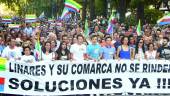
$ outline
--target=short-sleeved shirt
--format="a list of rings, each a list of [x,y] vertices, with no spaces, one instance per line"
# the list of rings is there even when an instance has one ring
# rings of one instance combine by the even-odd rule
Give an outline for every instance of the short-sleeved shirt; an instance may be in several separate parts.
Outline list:
[[[100,56],[100,55],[102,52],[101,46],[98,44],[91,44],[87,46],[87,53],[90,57],[90,58],[94,59],[98,59]]]
[[[55,58],[55,54],[56,53],[52,52],[48,54],[42,53],[42,59],[45,61],[50,61],[54,59]]]
[[[3,50],[2,55],[2,57],[8,58],[10,60],[14,60],[14,58],[20,58],[21,56],[21,51],[18,47],[14,47],[14,49],[12,49],[8,46]]]
[[[156,59],[156,51],[154,49],[152,52],[146,51],[145,54],[148,60],[149,59]]]
[[[73,59],[76,60],[84,60],[84,55],[86,52],[86,45],[84,44],[79,45],[77,44],[73,44],[72,46],[71,44],[70,53],[74,54],[73,55]]]
[[[34,63],[35,61],[35,57],[31,55],[28,56],[24,55],[21,57],[21,61],[27,63],[32,63],[30,62]]]
[[[116,49],[114,47],[110,46],[106,46],[102,47],[102,53],[103,59],[107,60],[115,58],[114,57],[115,52],[116,54]]]
[[[29,36],[31,36],[33,32],[33,28],[31,27],[26,27],[24,30],[25,33]]]
[[[161,54],[158,56],[162,59],[170,60],[170,47],[161,47],[156,51]]]

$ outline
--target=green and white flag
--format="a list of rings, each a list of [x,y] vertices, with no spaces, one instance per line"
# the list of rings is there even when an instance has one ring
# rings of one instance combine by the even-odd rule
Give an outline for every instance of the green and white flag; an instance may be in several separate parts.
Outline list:
[[[88,24],[88,20],[86,18],[85,23],[85,29],[84,34],[85,38],[88,38],[89,36],[89,31]]]
[[[137,35],[140,36],[142,35],[141,28],[141,24],[140,19],[137,26]]]

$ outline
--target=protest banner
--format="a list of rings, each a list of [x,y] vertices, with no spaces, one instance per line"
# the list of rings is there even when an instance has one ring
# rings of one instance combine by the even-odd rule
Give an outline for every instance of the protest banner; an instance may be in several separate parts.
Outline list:
[[[10,62],[10,61],[5,64],[0,64],[3,69],[4,70],[0,70],[0,93],[10,94],[10,93],[14,94],[27,95],[60,95],[83,94],[98,94],[121,93],[127,92],[146,93],[169,93],[170,85],[170,61],[162,60],[145,60],[141,61],[133,60],[135,61],[125,60],[109,60],[107,61],[100,61],[96,62],[92,61],[47,61],[37,62],[34,64],[27,64],[20,62]],[[1,60],[0,59],[1,63],[5,63],[6,62]]]

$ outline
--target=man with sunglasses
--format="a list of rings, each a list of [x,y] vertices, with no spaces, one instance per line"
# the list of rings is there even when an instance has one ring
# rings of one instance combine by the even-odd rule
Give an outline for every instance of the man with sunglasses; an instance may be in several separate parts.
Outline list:
[[[157,50],[157,58],[160,59],[170,60],[170,46],[168,45],[169,39],[168,37],[164,37],[163,39],[163,43],[161,47]]]

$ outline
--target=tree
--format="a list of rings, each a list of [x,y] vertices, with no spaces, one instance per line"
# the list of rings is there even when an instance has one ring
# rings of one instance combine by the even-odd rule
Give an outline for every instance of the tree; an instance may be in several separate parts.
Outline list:
[[[132,0],[113,0],[113,5],[120,15],[120,20],[118,21],[123,22],[125,21],[125,14],[129,5],[131,1]]]
[[[84,21],[86,17],[86,12],[87,4],[87,0],[83,0],[83,7],[82,12],[83,10],[82,15],[82,20]]]
[[[126,1],[127,0],[119,0],[119,4],[118,11],[120,15],[120,22],[124,22],[125,18],[126,6],[125,7]]]
[[[89,1],[90,5],[90,20],[93,20],[95,17],[95,0],[89,0],[90,2]]]

